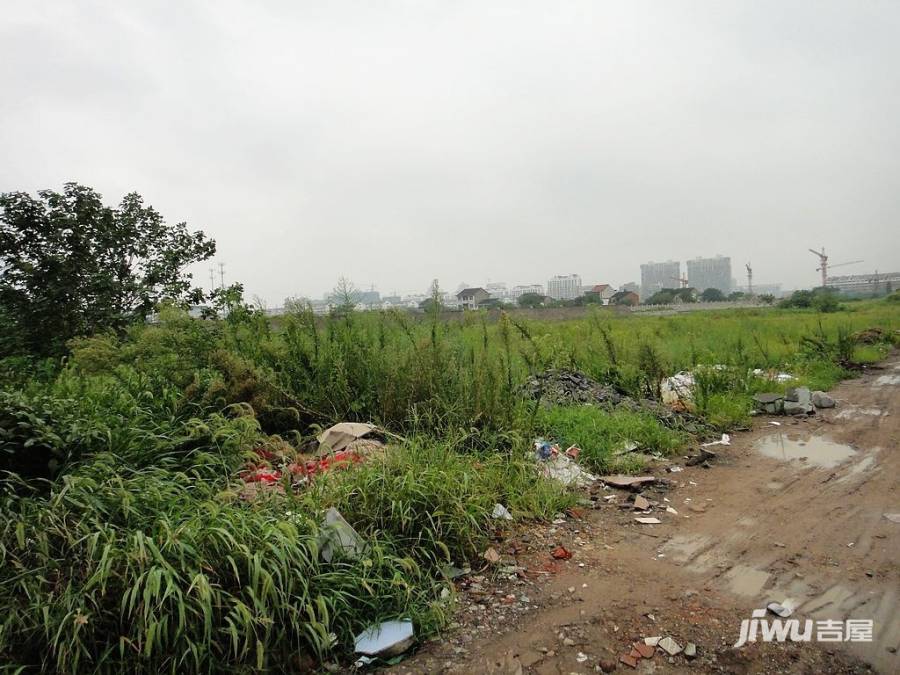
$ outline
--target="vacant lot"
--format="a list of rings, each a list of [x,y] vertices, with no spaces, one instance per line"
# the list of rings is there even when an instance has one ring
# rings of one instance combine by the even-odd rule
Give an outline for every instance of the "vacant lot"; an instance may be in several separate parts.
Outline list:
[[[401,314],[350,313],[321,320],[303,313],[287,317],[275,327],[250,307],[236,307],[224,321],[198,321],[168,310],[157,324],[135,326],[124,336],[98,336],[73,342],[67,361],[1,361],[0,443],[6,475],[0,505],[0,600],[8,610],[0,624],[0,660],[53,671],[144,671],[299,670],[325,663],[352,664],[353,637],[379,620],[410,617],[421,639],[453,622],[456,592],[447,569],[490,564],[482,556],[489,545],[501,547],[510,529],[545,522],[585,500],[585,493],[542,476],[532,450],[535,438],[579,447],[578,462],[590,472],[634,471],[734,429],[749,428],[753,393],[785,389],[778,375],[790,374],[790,384],[825,390],[889,354],[900,326],[900,305],[874,300],[831,313],[761,309],[671,317],[630,317],[599,311],[579,320],[550,322],[467,315],[461,322]],[[315,458],[312,440],[321,429],[339,421],[373,422],[387,445],[365,453],[347,469],[308,476],[293,469]],[[336,507],[366,543],[361,553],[322,557],[322,518],[328,508]],[[663,404],[660,382],[686,369],[693,373],[690,401]],[[516,518],[512,523],[490,517],[499,502]]]

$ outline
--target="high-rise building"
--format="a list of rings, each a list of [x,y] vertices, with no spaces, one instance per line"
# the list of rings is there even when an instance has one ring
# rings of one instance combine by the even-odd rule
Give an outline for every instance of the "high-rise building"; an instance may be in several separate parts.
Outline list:
[[[726,295],[731,292],[732,282],[731,259],[720,255],[713,258],[695,258],[686,262],[689,286],[696,289],[700,293],[709,288],[717,289]]]
[[[676,261],[670,261],[656,263],[652,261],[641,265],[641,285],[640,294],[642,298],[648,298],[658,291],[664,288],[678,288],[680,275],[680,263]]]
[[[580,295],[582,283],[580,275],[576,274],[571,274],[567,275],[557,275],[548,280],[547,287],[547,295],[553,299],[562,300],[574,299]]]

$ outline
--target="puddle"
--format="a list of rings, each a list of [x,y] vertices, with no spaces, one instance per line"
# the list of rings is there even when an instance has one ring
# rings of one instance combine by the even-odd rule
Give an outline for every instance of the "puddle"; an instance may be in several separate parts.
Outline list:
[[[755,596],[759,595],[769,578],[769,573],[744,565],[737,565],[728,571],[723,577],[728,581],[730,590],[736,594],[748,596]]]
[[[852,447],[829,440],[823,437],[813,436],[806,438],[793,437],[783,433],[776,433],[761,438],[754,444],[754,448],[763,455],[784,461],[799,460],[808,464],[824,468],[833,468],[854,456],[856,452]]]

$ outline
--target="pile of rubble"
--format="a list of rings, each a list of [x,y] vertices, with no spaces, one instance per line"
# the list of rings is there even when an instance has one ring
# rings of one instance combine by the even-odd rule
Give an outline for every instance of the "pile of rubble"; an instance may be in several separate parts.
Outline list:
[[[602,384],[579,372],[565,369],[550,369],[541,373],[528,378],[522,388],[523,394],[529,398],[541,400],[551,404],[562,404],[585,403],[615,406],[621,403],[624,397],[611,386]]]
[[[834,399],[826,393],[821,391],[812,391],[805,387],[788,388],[784,394],[772,393],[764,393],[756,394],[753,398],[756,412],[773,415],[809,415],[814,414],[816,409],[831,408],[835,407],[836,403]]]

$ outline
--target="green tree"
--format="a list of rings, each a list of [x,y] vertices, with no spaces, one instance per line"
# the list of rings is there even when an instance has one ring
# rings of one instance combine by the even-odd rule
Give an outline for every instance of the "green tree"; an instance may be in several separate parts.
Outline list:
[[[704,302],[718,302],[723,301],[727,298],[722,291],[716,288],[706,288],[701,294],[700,299]]]
[[[542,306],[544,302],[543,296],[537,293],[525,293],[520,295],[517,301],[519,306],[525,308],[536,308]]]
[[[22,350],[43,356],[63,353],[67,339],[111,329],[119,332],[134,321],[145,319],[164,298],[182,304],[203,302],[203,290],[192,286],[192,276],[185,270],[190,264],[210,258],[215,252],[215,242],[199,231],[189,232],[185,223],[169,224],[137,193],[127,194],[117,208],[105,206],[98,191],[73,183],[66,183],[62,192],[42,190],[36,198],[22,191],[0,194],[0,313],[11,319]]]

